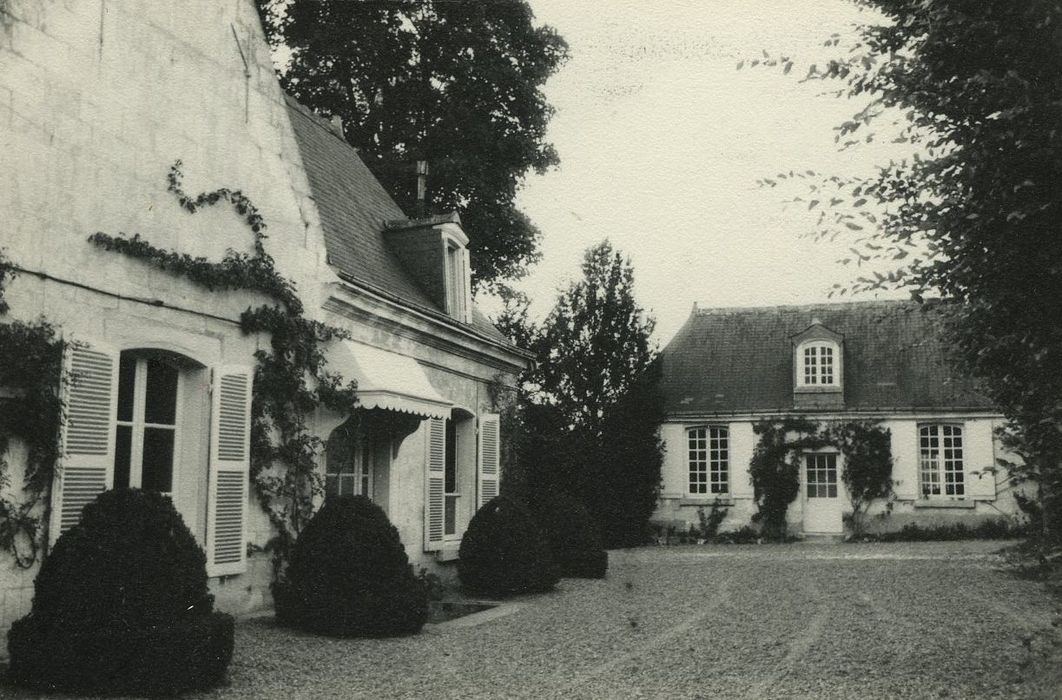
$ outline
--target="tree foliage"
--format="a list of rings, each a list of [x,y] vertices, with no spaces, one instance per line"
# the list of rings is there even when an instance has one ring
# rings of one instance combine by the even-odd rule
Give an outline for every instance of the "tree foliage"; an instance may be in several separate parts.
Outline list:
[[[922,152],[910,159],[890,164],[871,179],[831,178],[839,193],[832,203],[858,206],[870,199],[886,211],[880,221],[868,213],[838,215],[827,223],[843,231],[880,230],[857,241],[859,259],[886,262],[892,269],[856,281],[855,289],[909,288],[917,299],[929,293],[955,300],[951,335],[960,360],[981,380],[988,394],[1016,424],[1036,465],[1029,472],[1042,478],[1048,514],[1056,534],[1062,532],[1062,390],[1062,314],[1062,127],[1062,5],[1046,0],[860,0],[883,18],[862,27],[856,48],[845,57],[808,71],[808,78],[843,81],[842,93],[868,101],[866,108],[838,128],[838,138],[854,141],[890,115],[901,114],[906,127],[899,139],[913,141]]]
[[[280,77],[285,90],[319,113],[342,117],[345,135],[400,206],[411,213],[416,208],[415,160],[429,162],[428,201],[433,211],[457,210],[468,232],[476,284],[517,277],[538,257],[538,231],[512,201],[526,173],[543,171],[559,162],[554,148],[544,138],[552,110],[540,88],[566,58],[567,45],[552,27],[534,25],[532,12],[526,0],[462,1],[428,0],[294,0],[287,3],[259,0],[270,40],[290,48],[290,64]]]
[[[664,415],[654,348],[650,338],[655,322],[635,301],[633,268],[629,261],[606,240],[585,252],[582,279],[571,284],[560,296],[554,308],[540,327],[527,319],[525,296],[506,295],[501,326],[516,340],[522,339],[537,357],[536,367],[527,373],[522,388],[521,414],[525,427],[520,451],[526,485],[533,495],[549,492],[566,492],[577,496],[600,521],[606,544],[613,546],[641,543],[658,495],[663,448],[656,433]]]
[[[650,365],[655,355],[651,339],[656,322],[638,305],[634,295],[634,273],[632,264],[606,240],[586,251],[582,266],[583,278],[571,284],[561,295],[548,317],[534,347],[541,361],[536,378],[543,402],[556,406],[572,427],[587,428],[592,434],[601,435],[607,421],[609,409],[616,407]]]

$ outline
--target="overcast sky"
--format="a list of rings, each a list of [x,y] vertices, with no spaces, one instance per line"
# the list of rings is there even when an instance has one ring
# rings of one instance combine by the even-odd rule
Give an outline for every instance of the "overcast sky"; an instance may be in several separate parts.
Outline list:
[[[805,236],[817,222],[804,206],[783,204],[791,192],[757,187],[756,180],[793,169],[813,169],[840,174],[868,173],[904,151],[881,138],[867,148],[838,152],[833,129],[860,106],[822,93],[823,83],[799,83],[809,64],[821,64],[839,51],[821,46],[834,31],[848,37],[866,16],[845,0],[600,0],[596,2],[530,0],[539,21],[553,25],[570,44],[571,58],[545,88],[556,112],[548,134],[560,153],[561,166],[545,175],[529,177],[518,204],[541,229],[543,259],[519,287],[533,295],[535,313],[545,314],[561,286],[578,275],[583,250],[606,237],[633,259],[639,301],[657,316],[659,342],[665,344],[686,319],[695,300],[701,306],[769,305],[825,301],[832,284],[850,282],[857,272],[836,262],[848,248],[847,242],[818,243]],[[776,69],[736,69],[738,61],[762,56],[761,51],[788,55],[797,62],[789,76]]]

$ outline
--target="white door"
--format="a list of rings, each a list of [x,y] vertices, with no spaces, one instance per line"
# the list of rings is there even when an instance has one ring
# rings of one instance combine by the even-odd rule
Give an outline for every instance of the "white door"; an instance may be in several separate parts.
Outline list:
[[[834,453],[811,453],[805,455],[804,506],[804,532],[810,534],[841,534],[843,530],[842,509],[838,479],[838,455]]]

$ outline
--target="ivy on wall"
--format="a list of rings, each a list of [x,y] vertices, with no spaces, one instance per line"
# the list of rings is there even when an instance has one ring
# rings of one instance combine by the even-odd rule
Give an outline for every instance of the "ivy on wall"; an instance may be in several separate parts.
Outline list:
[[[357,407],[356,384],[327,371],[321,344],[350,336],[343,330],[306,317],[294,283],[277,272],[273,258],[265,250],[267,224],[251,201],[241,191],[222,188],[192,197],[183,191],[181,161],[174,163],[168,175],[169,190],[189,213],[227,201],[254,235],[254,254],[244,254],[231,250],[218,262],[156,247],[136,234],[114,236],[97,231],[88,240],[101,248],[141,260],[161,270],[185,278],[212,291],[239,290],[262,293],[277,302],[246,309],[239,318],[243,334],[269,333],[270,349],[255,352],[256,368],[252,399],[251,478],[257,497],[278,533],[271,545],[274,551],[275,571],[279,571],[300,531],[312,515],[315,502],[323,493],[323,481],[315,460],[324,442],[309,430],[307,419],[320,405],[347,415]]]
[[[59,452],[59,432],[62,416],[59,382],[70,381],[63,371],[63,345],[52,325],[42,319],[33,322],[11,321],[0,324],[0,457],[0,550],[10,552],[19,568],[29,568],[37,560],[44,535],[44,517]],[[22,500],[18,500],[12,492],[8,458],[12,441],[18,439],[25,448],[25,465],[21,487]],[[12,264],[0,254],[0,317],[7,314],[9,306],[4,297],[5,286],[15,275]]]
[[[850,422],[833,426],[831,433],[844,458],[844,464],[841,474],[841,479],[849,494],[852,505],[852,511],[848,518],[849,527],[855,535],[862,534],[866,512],[874,501],[883,500],[886,504],[886,514],[891,511],[895,482],[892,477],[891,431],[871,422]]]
[[[783,540],[787,533],[786,515],[789,504],[795,500],[800,490],[800,475],[803,452],[835,446],[844,456],[841,478],[850,496],[853,510],[846,518],[854,534],[861,532],[865,514],[871,503],[879,499],[890,499],[893,494],[891,443],[889,430],[871,422],[857,421],[831,423],[826,426],[801,416],[761,420],[752,427],[759,438],[750,463],[750,471],[757,511],[752,520],[761,524],[765,537]]]

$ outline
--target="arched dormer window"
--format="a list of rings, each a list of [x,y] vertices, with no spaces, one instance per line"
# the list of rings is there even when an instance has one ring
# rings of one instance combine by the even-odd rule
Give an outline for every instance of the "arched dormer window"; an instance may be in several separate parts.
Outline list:
[[[805,330],[791,337],[792,349],[794,406],[804,408],[840,408],[844,402],[844,336],[827,327],[816,318]]]
[[[837,343],[825,340],[815,340],[802,343],[797,347],[797,386],[816,387],[832,387],[840,385],[840,349]]]

